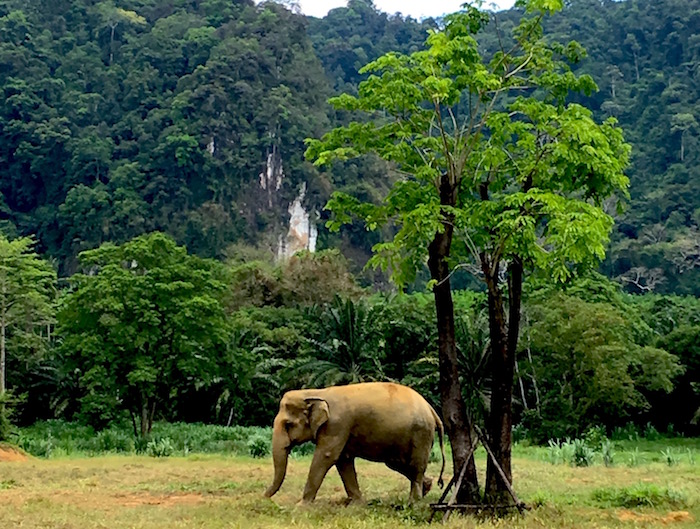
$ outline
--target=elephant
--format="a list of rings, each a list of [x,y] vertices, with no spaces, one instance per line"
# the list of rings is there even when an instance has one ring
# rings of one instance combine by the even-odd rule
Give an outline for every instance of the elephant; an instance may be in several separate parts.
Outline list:
[[[272,448],[274,471],[274,481],[264,494],[269,498],[278,492],[285,478],[289,453],[293,447],[312,440],[316,445],[301,503],[312,503],[329,469],[335,465],[343,482],[349,502],[362,500],[354,463],[355,457],[384,463],[410,480],[409,501],[419,500],[429,491],[433,479],[424,476],[437,428],[442,458],[442,467],[438,483],[442,488],[445,459],[443,442],[444,430],[442,422],[433,408],[422,396],[408,386],[387,382],[367,382],[319,389],[295,390],[284,393],[273,425]]]

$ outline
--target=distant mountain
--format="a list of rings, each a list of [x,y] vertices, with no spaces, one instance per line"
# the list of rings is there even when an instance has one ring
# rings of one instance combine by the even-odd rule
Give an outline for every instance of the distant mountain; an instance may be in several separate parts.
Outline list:
[[[421,48],[427,31],[440,25],[435,19],[420,21],[379,13],[370,0],[350,0],[347,8],[334,9],[324,19],[306,18],[270,1],[257,6],[250,0],[0,0],[0,156],[0,229],[8,234],[37,234],[41,250],[56,259],[63,275],[75,271],[77,252],[109,241],[122,242],[147,231],[165,230],[200,255],[222,258],[239,253],[274,256],[282,248],[302,244],[316,223],[319,247],[337,246],[360,264],[379,235],[351,228],[340,237],[323,230],[322,209],[333,188],[378,198],[386,187],[388,167],[369,157],[335,166],[331,172],[321,172],[303,160],[304,138],[319,135],[348,118],[331,110],[325,100],[335,92],[356,90],[359,67],[388,51],[410,52]],[[627,282],[631,290],[700,294],[700,102],[700,0],[569,0],[564,11],[546,22],[546,31],[559,40],[579,40],[588,50],[590,56],[575,68],[593,75],[601,91],[581,101],[601,116],[616,116],[634,148],[631,178],[631,200],[619,217],[604,272]],[[308,232],[288,240],[290,208],[294,203]],[[521,14],[513,10],[498,13],[498,30],[505,34]],[[495,23],[480,38],[486,52],[495,45]]]

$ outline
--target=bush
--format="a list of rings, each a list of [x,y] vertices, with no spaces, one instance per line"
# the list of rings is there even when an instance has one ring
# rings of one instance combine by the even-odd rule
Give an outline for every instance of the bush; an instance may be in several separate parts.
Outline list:
[[[644,460],[639,451],[638,447],[635,447],[634,451],[630,453],[630,456],[628,462],[628,466],[633,467],[635,467],[639,465],[644,462]]]
[[[18,444],[30,454],[41,457],[59,453],[71,454],[78,453],[96,454],[103,453],[133,453],[144,454],[149,453],[148,445],[154,439],[168,439],[174,452],[189,453],[217,453],[243,455],[249,455],[248,443],[251,438],[258,436],[269,439],[271,435],[271,428],[210,425],[183,423],[155,423],[150,438],[134,437],[132,426],[127,423],[116,425],[96,433],[92,427],[58,420],[37,422],[30,427],[20,429]]]
[[[658,431],[651,423],[647,423],[647,424],[644,430],[643,436],[646,440],[653,441],[661,439],[661,435]]]
[[[250,439],[247,444],[248,451],[251,456],[256,458],[260,458],[267,457],[270,453],[270,443],[269,439],[258,435]]]
[[[574,466],[583,467],[591,466],[593,464],[594,454],[594,450],[590,448],[584,440],[577,439],[573,441],[573,454],[571,462]]]
[[[292,451],[292,455],[298,457],[302,457],[311,455],[314,453],[316,446],[313,442],[307,442],[302,444],[295,447]]]
[[[594,450],[600,450],[603,444],[603,442],[607,440],[607,437],[605,429],[603,426],[592,426],[585,432],[584,437],[585,442],[588,447]]]
[[[671,488],[662,488],[653,484],[642,483],[629,487],[618,488],[610,487],[602,488],[594,490],[592,494],[592,499],[606,507],[620,507],[631,508],[648,506],[657,508],[665,506],[672,508],[676,508],[685,507],[687,503],[686,495],[682,492]]]
[[[49,458],[54,450],[54,445],[52,437],[50,435],[44,439],[39,438],[39,439],[23,437],[20,437],[18,444],[19,447],[26,452],[36,457]]]
[[[680,458],[678,454],[671,448],[666,449],[661,451],[662,458],[668,466],[675,466],[680,462]]]
[[[611,438],[616,441],[635,441],[639,440],[639,433],[635,425],[631,422],[622,427],[616,427],[612,433]]]
[[[130,453],[135,451],[135,444],[133,436],[125,433],[113,430],[105,430],[98,433],[95,438],[95,452],[102,452]]]
[[[8,391],[3,394],[0,394],[0,442],[8,441],[13,433],[13,428],[10,420],[12,415],[14,405],[16,405],[16,401]]]
[[[171,456],[174,451],[173,447],[172,442],[169,438],[164,438],[156,440],[152,440],[147,443],[146,450],[147,454],[152,457],[167,457]]]
[[[605,439],[602,443],[601,448],[601,453],[603,460],[604,465],[607,467],[613,466],[614,462],[614,455],[615,457],[614,447],[613,443],[609,440]]]
[[[564,462],[562,455],[562,446],[560,442],[552,440],[549,440],[546,455],[546,460],[553,465],[560,464]]]

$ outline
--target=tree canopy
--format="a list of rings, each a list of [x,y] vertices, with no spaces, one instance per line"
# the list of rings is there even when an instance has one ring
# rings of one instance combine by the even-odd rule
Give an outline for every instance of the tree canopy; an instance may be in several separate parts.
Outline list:
[[[73,291],[63,301],[59,317],[59,330],[65,337],[62,347],[67,362],[75,367],[80,383],[82,412],[98,423],[115,418],[108,415],[121,407],[130,413],[136,429],[143,437],[150,432],[157,407],[168,407],[179,398],[178,382],[192,379],[205,386],[216,377],[229,336],[223,303],[225,287],[223,272],[218,263],[188,256],[185,249],[163,234],[154,233],[118,246],[109,244],[81,254],[81,263],[87,273],[72,276]]]

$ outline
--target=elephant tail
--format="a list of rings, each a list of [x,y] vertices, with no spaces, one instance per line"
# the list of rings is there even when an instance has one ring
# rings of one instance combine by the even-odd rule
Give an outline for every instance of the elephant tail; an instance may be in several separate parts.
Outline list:
[[[436,427],[438,434],[438,436],[442,458],[442,465],[440,473],[438,480],[438,486],[442,489],[444,485],[444,481],[443,477],[445,466],[444,436],[444,428],[443,423],[440,418],[432,407],[431,408],[436,423]]]

